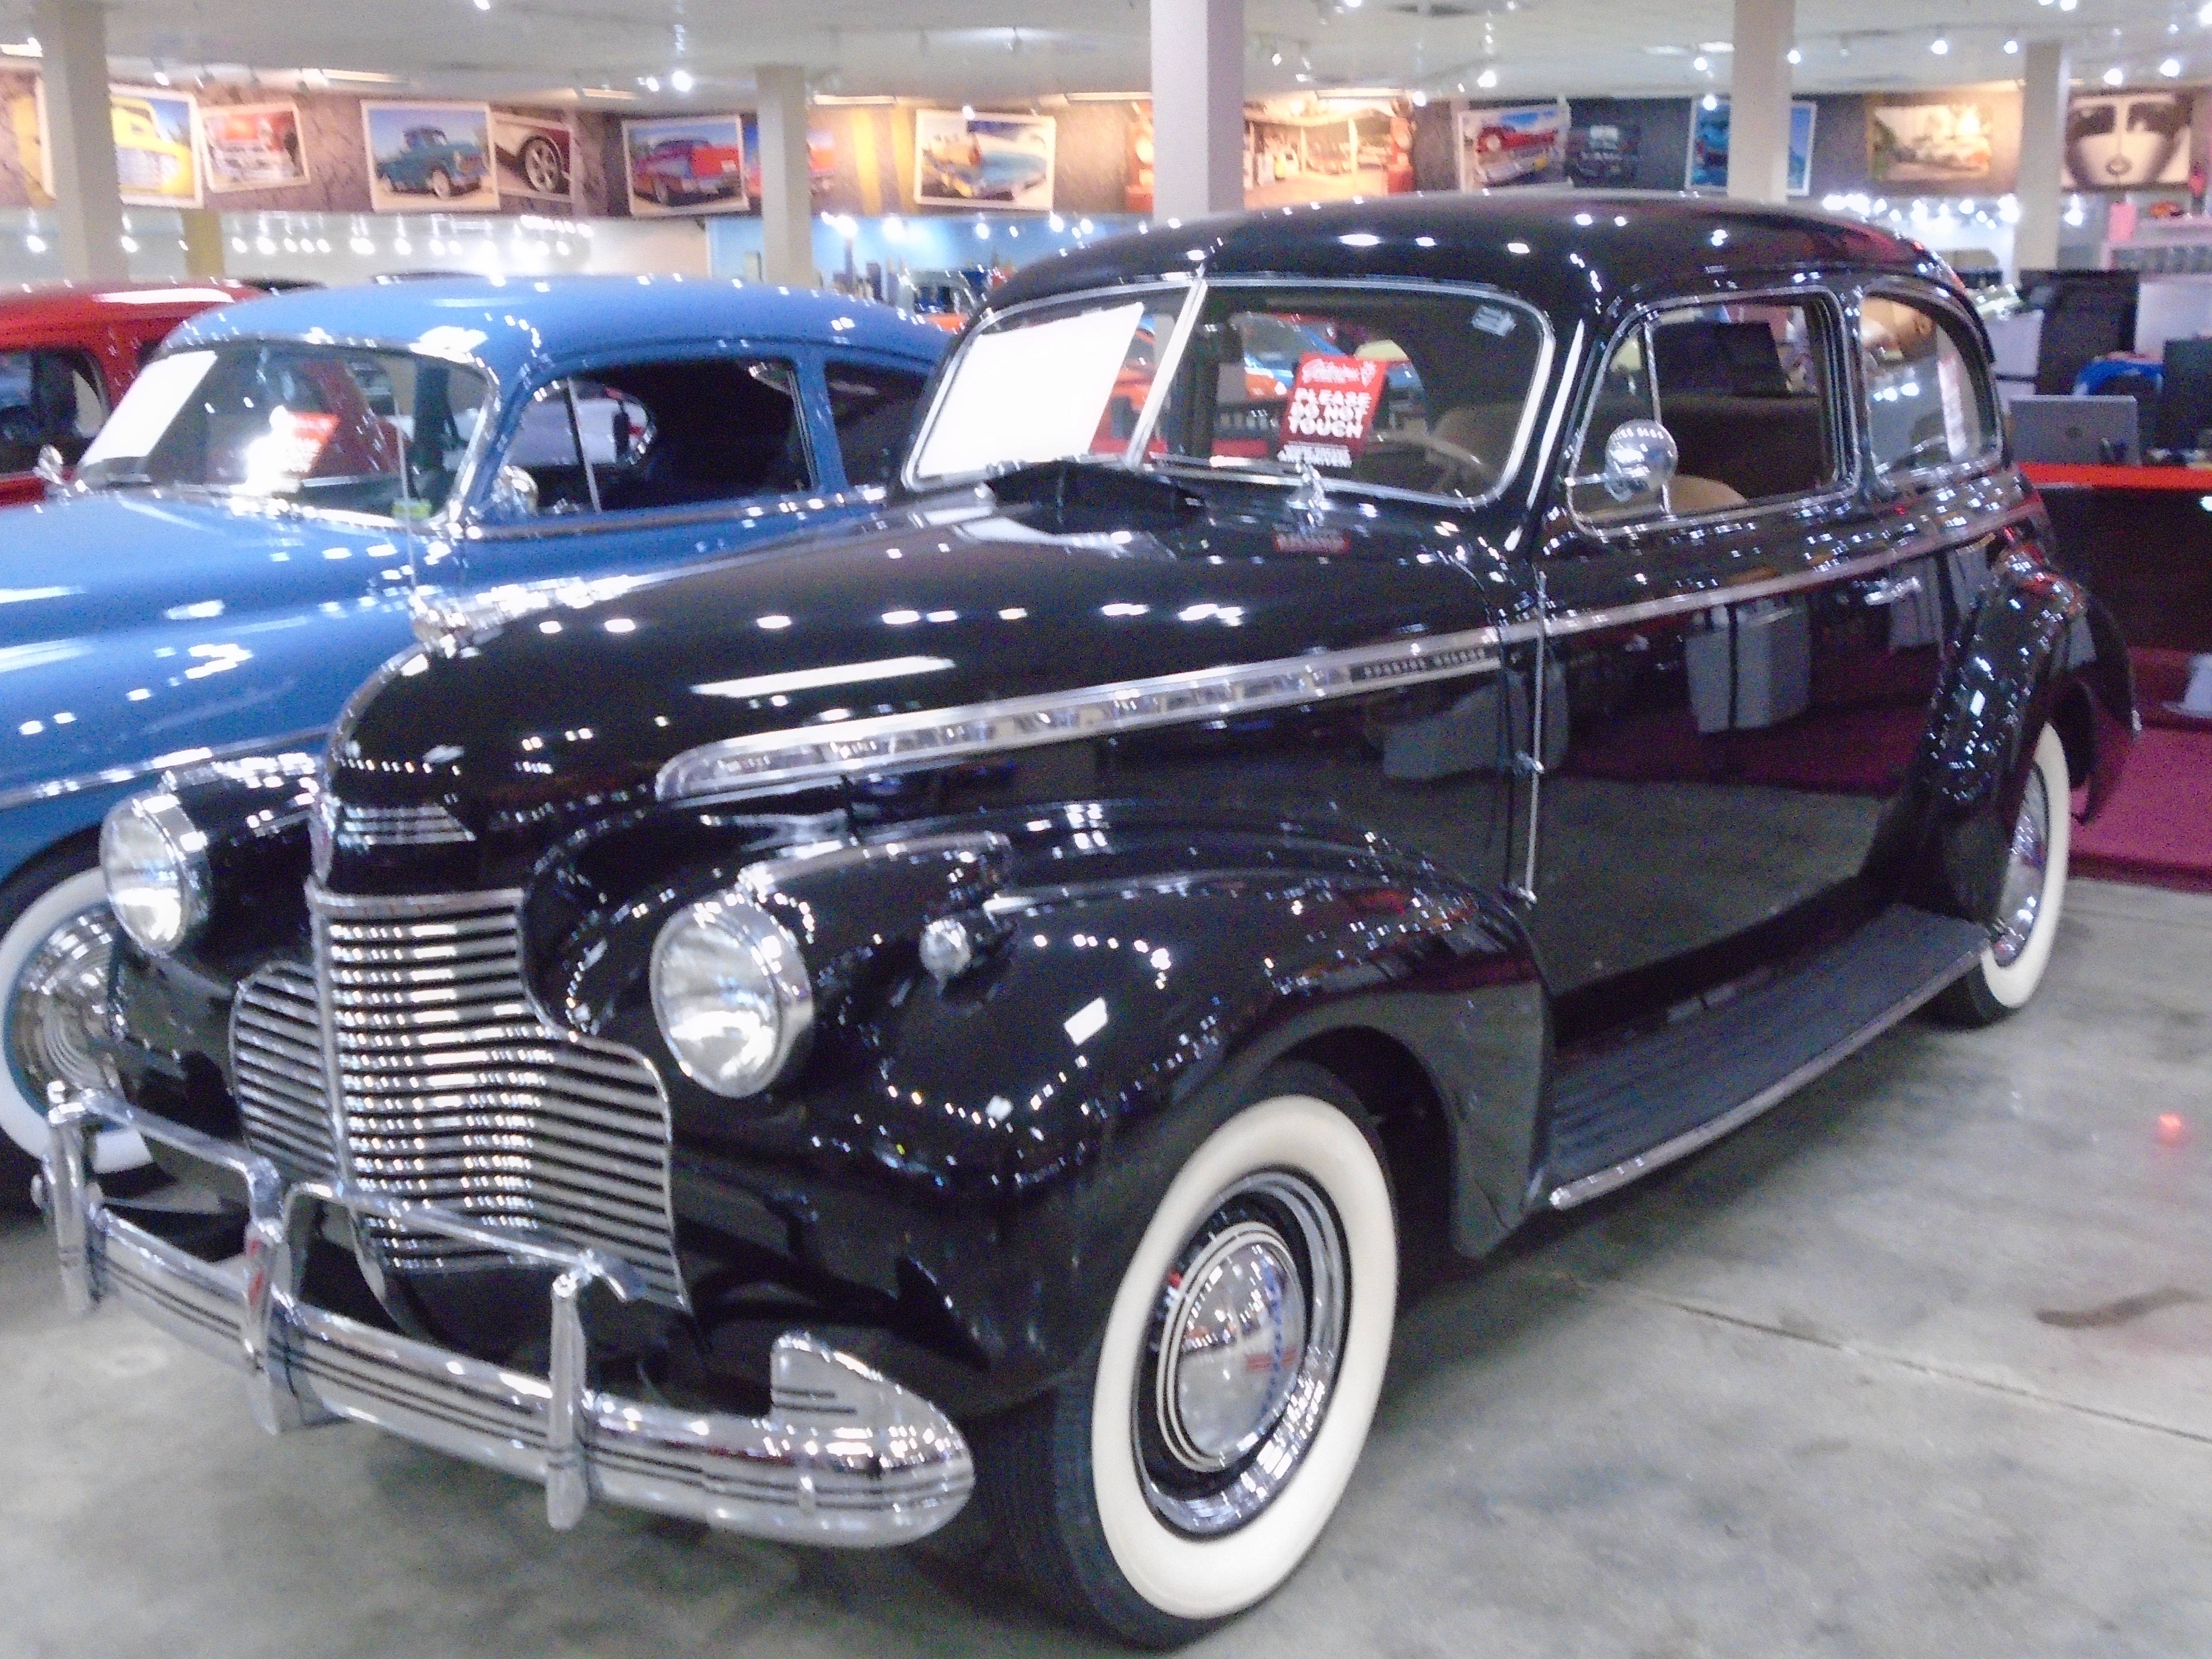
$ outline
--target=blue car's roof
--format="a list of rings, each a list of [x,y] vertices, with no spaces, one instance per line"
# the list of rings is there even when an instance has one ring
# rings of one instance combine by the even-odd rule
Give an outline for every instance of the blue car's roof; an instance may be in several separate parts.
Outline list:
[[[950,340],[943,331],[880,304],[823,292],[681,276],[558,276],[544,277],[433,279],[384,285],[306,290],[209,311],[171,337],[171,348],[240,338],[317,338],[406,347],[420,343],[438,356],[473,357],[507,384],[542,361],[613,349],[718,338],[777,338],[837,344],[907,357],[923,368],[933,363]]]

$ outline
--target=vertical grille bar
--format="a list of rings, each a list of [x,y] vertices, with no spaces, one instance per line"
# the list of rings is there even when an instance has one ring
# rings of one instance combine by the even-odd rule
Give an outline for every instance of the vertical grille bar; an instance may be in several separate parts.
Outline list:
[[[328,895],[311,887],[317,963],[312,981],[295,967],[264,969],[242,986],[233,1018],[234,1062],[248,1140],[289,1171],[330,1173],[368,1190],[437,1204],[490,1224],[535,1228],[605,1251],[637,1267],[655,1301],[687,1305],[673,1245],[669,1109],[656,1072],[641,1056],[622,1046],[552,1029],[537,1017],[524,985],[516,891],[387,899]],[[364,1221],[364,1240],[386,1270],[404,1273],[454,1272],[501,1264],[499,1253]],[[308,1091],[323,1090],[321,1140],[307,1121]]]

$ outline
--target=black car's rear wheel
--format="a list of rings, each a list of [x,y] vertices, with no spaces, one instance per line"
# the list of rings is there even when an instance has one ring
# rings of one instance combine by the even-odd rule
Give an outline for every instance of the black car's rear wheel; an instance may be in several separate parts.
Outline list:
[[[1990,945],[1975,967],[1946,991],[1935,1006],[1940,1017],[1967,1027],[1988,1025],[2019,1010],[2035,994],[2047,966],[2063,910],[2070,849],[2070,776],[2063,746],[2056,731],[2046,726],[2038,738],[2033,759],[2006,852],[2006,866]]]
[[[1363,1447],[1380,1389],[1395,1310],[1397,1243],[1388,1180],[1358,1103],[1334,1077],[1306,1065],[1273,1069],[1247,1104],[1199,1146],[1163,1194],[1085,1364],[1055,1392],[984,1434],[980,1449],[987,1504],[1036,1594],[1064,1611],[1146,1645],[1176,1645],[1268,1595],[1294,1571],[1332,1516]]]

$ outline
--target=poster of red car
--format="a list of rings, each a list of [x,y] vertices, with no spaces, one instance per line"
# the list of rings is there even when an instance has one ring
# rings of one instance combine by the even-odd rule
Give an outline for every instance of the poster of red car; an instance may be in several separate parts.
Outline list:
[[[625,167],[631,215],[641,217],[744,211],[750,207],[744,131],[739,115],[732,114],[623,121]]]
[[[202,129],[208,189],[219,193],[301,185],[309,182],[308,164],[301,141],[297,106],[291,100],[258,105],[202,106]]]
[[[1559,182],[1565,177],[1565,137],[1570,122],[1565,104],[1553,103],[1463,110],[1459,115],[1459,167],[1461,188],[1467,190]]]

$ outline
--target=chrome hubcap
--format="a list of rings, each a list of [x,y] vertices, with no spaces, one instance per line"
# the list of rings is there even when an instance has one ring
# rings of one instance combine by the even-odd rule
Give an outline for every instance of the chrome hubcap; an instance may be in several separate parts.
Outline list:
[[[1201,1535],[1226,1532],[1256,1516],[1287,1483],[1324,1419],[1336,1376],[1348,1304],[1347,1258],[1340,1224],[1327,1200],[1307,1180],[1286,1171],[1249,1176],[1224,1194],[1180,1254],[1156,1301],[1133,1415],[1146,1496],[1156,1512],[1180,1530]]]
[[[2019,959],[2031,939],[2042,907],[2050,850],[2050,802],[2043,775],[2038,770],[2031,772],[2012,837],[2004,883],[1997,911],[1991,954],[1999,967],[2010,967]]]
[[[79,1088],[98,1087],[104,1079],[97,1057],[115,932],[104,905],[79,914],[50,933],[28,959],[10,993],[6,1023],[9,1058],[20,1085],[34,1107],[45,1108],[48,1084],[59,1079]]]

